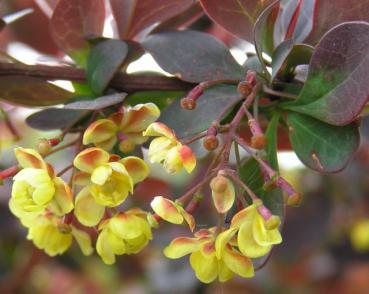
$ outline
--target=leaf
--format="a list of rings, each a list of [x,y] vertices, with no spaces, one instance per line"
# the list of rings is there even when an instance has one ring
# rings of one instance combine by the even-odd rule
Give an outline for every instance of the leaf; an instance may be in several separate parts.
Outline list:
[[[241,165],[239,172],[239,177],[257,196],[261,197],[265,192],[263,189],[264,179],[259,166],[258,162],[253,158],[249,158],[246,162]]]
[[[267,158],[269,163],[271,167],[277,171],[279,170],[279,167],[277,155],[277,133],[280,116],[280,113],[277,112],[273,114],[272,118],[269,123],[265,134],[267,138],[267,144],[266,148]]]
[[[240,100],[240,95],[238,94],[236,86],[228,85],[219,85],[206,90],[202,96],[197,101],[197,107],[192,111],[182,109],[178,99],[162,112],[159,120],[167,125],[174,130],[179,138],[187,137],[206,130],[210,125],[224,109],[228,105],[231,103],[235,103]]]
[[[173,101],[173,99],[178,99],[184,95],[185,93],[182,91],[144,91],[140,92],[136,92],[127,96],[125,100],[125,103],[129,105],[134,105],[142,103],[153,103],[161,109],[162,109],[169,106]]]
[[[271,80],[273,81],[278,75],[283,79],[287,78],[287,77],[297,65],[305,64],[309,64],[311,58],[313,53],[314,48],[308,45],[304,44],[294,44],[294,40],[290,39],[283,42],[277,47],[273,53],[271,66],[272,68],[272,75]]]
[[[256,72],[261,74],[263,72],[263,68],[259,59],[258,56],[254,55],[256,56],[251,56],[247,58],[243,65],[243,66],[246,70],[252,70]]]
[[[286,104],[287,108],[306,114],[333,125],[345,125],[353,121],[361,111],[369,97],[369,86],[367,72],[369,65],[369,24],[362,22],[352,22],[339,25],[334,28],[325,35],[317,46],[311,59],[309,72],[307,80],[299,96],[298,100],[292,103]]]
[[[127,44],[123,41],[110,39],[101,42],[97,44],[92,48],[87,60],[87,79],[89,84],[91,88],[95,93],[99,95],[103,93],[105,89],[108,85],[115,74],[120,68],[124,61],[128,53],[128,48]]]
[[[35,113],[29,116],[26,120],[26,122],[30,127],[41,130],[49,130],[62,129],[73,125],[85,116],[89,112],[81,110],[77,110],[58,108],[48,108]]]
[[[260,14],[268,5],[272,3],[272,0],[261,1],[259,0],[225,0],[221,1],[217,0],[200,0],[200,2],[208,16],[215,22],[231,33],[240,38],[248,41],[252,41],[253,34],[252,34],[255,21]]]
[[[117,93],[119,94],[114,94],[100,97],[96,99],[92,100],[89,100],[79,101],[67,104],[64,107],[64,109],[88,110],[97,110],[109,107],[117,104],[122,102],[126,96],[128,94],[124,93]]]
[[[332,28],[337,25],[344,22],[353,21],[365,21],[369,22],[369,0],[339,0],[331,1],[317,0],[317,4],[315,10],[313,30],[308,38],[306,42],[313,45],[317,44],[321,37]]]
[[[332,126],[308,116],[293,112],[288,113],[287,121],[289,128],[289,135],[291,144],[299,159],[307,166],[317,171],[331,173],[340,171],[345,167],[353,154],[357,149],[359,145],[359,134],[357,125],[353,123],[345,126]]]
[[[143,30],[157,23],[168,19],[184,11],[192,5],[196,1],[190,0],[147,0],[143,1],[137,0],[110,0],[113,13],[116,20],[119,33],[121,39],[131,39]]]
[[[170,32],[155,34],[148,37],[143,43],[144,48],[151,54],[159,65],[165,70],[183,80],[191,82],[198,82],[214,80],[229,79],[233,79],[237,80],[244,79],[245,71],[237,62],[230,53],[227,47],[222,43],[211,35],[195,31],[179,31],[175,32]]]
[[[54,10],[51,20],[51,33],[58,47],[74,59],[80,66],[85,67],[89,48],[89,43],[84,39],[89,36],[98,36],[102,35],[105,22],[105,9],[104,0],[60,0]]]
[[[2,76],[0,79],[0,98],[8,102],[28,106],[49,106],[63,103],[75,95],[57,86],[47,82],[42,79],[24,76]]]
[[[265,9],[256,21],[254,28],[254,39],[255,49],[261,63],[263,67],[265,75],[269,78],[269,74],[267,70],[265,62],[262,55],[263,52],[269,55],[271,55],[274,49],[273,38],[273,30],[279,7],[279,1],[275,1]]]

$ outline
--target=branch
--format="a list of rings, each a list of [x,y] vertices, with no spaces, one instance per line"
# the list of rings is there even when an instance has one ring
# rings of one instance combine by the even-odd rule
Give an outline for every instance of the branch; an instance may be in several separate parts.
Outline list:
[[[192,88],[193,84],[185,82],[173,77],[146,75],[143,75],[117,73],[113,78],[110,84],[110,86],[118,90],[129,93],[137,91],[154,90],[163,91],[167,90],[168,91],[188,90]],[[84,70],[73,67],[65,66],[28,65],[9,63],[0,63],[0,76],[25,76],[44,79],[42,80],[68,80],[78,82],[86,82],[86,75]]]

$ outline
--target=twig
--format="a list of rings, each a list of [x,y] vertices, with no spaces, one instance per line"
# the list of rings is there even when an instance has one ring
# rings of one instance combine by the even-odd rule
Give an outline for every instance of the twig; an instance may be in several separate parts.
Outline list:
[[[298,95],[293,94],[285,92],[277,91],[269,88],[265,85],[263,85],[263,88],[262,88],[265,93],[285,98],[296,100],[298,99]]]

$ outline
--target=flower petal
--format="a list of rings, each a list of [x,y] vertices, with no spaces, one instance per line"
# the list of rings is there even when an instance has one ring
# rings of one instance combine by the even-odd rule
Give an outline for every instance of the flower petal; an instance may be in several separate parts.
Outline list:
[[[251,258],[255,258],[263,256],[269,252],[271,248],[271,246],[263,246],[258,244],[255,240],[252,233],[252,223],[244,223],[240,228],[238,234],[238,240],[237,238],[239,249],[243,255],[244,255]]]
[[[170,139],[175,140],[176,140],[176,138],[175,134],[169,127],[162,123],[158,122],[153,122],[155,123],[150,124],[147,129],[143,133],[144,136],[163,136]]]
[[[225,282],[229,280],[233,277],[233,273],[229,268],[224,262],[225,261],[220,260],[219,262],[218,260],[218,266],[219,276],[218,278],[220,282]]]
[[[168,173],[173,174],[178,172],[182,169],[183,165],[181,158],[178,151],[180,150],[180,147],[179,146],[175,146],[168,151],[163,165],[164,168]]]
[[[75,206],[74,213],[80,223],[86,226],[91,227],[97,225],[103,217],[105,210],[104,206],[98,204],[90,193],[89,187],[87,186],[80,191],[77,196],[75,202]]]
[[[74,166],[83,172],[92,173],[95,168],[108,162],[109,160],[109,153],[99,148],[88,148],[79,153],[76,157],[73,162]]]
[[[252,232],[255,240],[259,245],[266,246],[274,244],[279,244],[282,242],[282,238],[278,228],[270,230],[267,230],[265,227],[264,219],[258,214],[253,224],[252,228]]]
[[[92,246],[92,243],[91,238],[89,234],[81,230],[80,230],[73,226],[71,226],[72,230],[72,234],[73,236],[77,242],[82,252],[85,256],[88,256],[92,254],[94,250]]]
[[[127,157],[126,157],[119,161],[125,166],[125,167],[132,179],[134,184],[135,184],[142,181],[147,177],[149,173],[149,169],[146,163],[141,159],[137,157],[131,156]]]
[[[159,163],[163,161],[166,157],[169,150],[173,147],[173,143],[170,139],[163,137],[158,137],[153,140],[150,144],[149,149],[148,156],[151,163]]]
[[[180,258],[186,255],[199,250],[200,246],[200,244],[196,238],[180,237],[177,238],[173,240],[172,240],[170,244],[165,248],[163,252],[166,257],[171,259],[175,259]]]
[[[15,156],[19,164],[22,168],[30,168],[43,169],[47,170],[47,166],[41,155],[35,150],[33,149],[19,147],[14,149]]]
[[[94,169],[91,175],[91,181],[95,184],[100,185],[100,186],[105,184],[109,177],[111,176],[112,172],[112,168],[108,165],[101,165]]]
[[[141,229],[141,225],[140,218],[132,214],[120,213],[120,214],[116,216],[111,218],[109,222],[109,229],[116,235],[120,238],[125,239],[131,239],[135,238],[139,236],[143,233]]]
[[[91,175],[89,173],[83,172],[76,172],[73,178],[73,183],[80,186],[85,186],[91,183]]]
[[[176,205],[178,210],[179,210],[182,215],[184,219],[187,223],[188,224],[191,231],[192,232],[194,231],[196,223],[194,217],[190,214],[182,207],[180,205]]]
[[[50,210],[55,214],[59,216],[62,216],[72,211],[73,207],[74,207],[73,202],[73,195],[71,189],[60,177],[57,177],[53,180],[55,188],[55,193],[53,198],[49,205]]]
[[[118,127],[114,123],[114,122],[108,119],[99,119],[89,125],[85,132],[83,136],[83,144],[86,145],[93,143],[97,146],[101,142],[103,142],[116,136],[116,132],[118,131]]]
[[[171,223],[176,224],[182,224],[184,220],[183,216],[181,214],[178,210],[174,202],[161,196],[157,196],[151,201],[151,206],[155,213],[156,213],[163,219]]]
[[[231,228],[225,231],[224,231],[218,235],[216,241],[215,245],[216,249],[216,255],[218,259],[221,259],[224,253],[226,246],[237,232],[239,230],[236,228]]]
[[[245,278],[249,278],[254,276],[254,270],[253,265],[250,259],[246,257],[227,247],[224,253],[223,259],[225,263],[232,271],[240,276]]]
[[[111,248],[108,240],[109,236],[107,230],[103,230],[99,235],[96,242],[96,250],[102,259],[104,263],[109,265],[114,264],[116,260],[115,255]]]
[[[123,119],[120,126],[122,131],[125,133],[143,131],[160,116],[160,110],[155,104],[151,103],[144,104],[138,104],[131,108],[126,111],[123,116]]]
[[[206,283],[210,283],[215,280],[218,275],[218,262],[215,256],[210,258],[206,258],[200,251],[195,251],[197,252],[193,252],[190,256],[190,264],[194,271],[196,276],[201,282]]]
[[[251,223],[253,222],[257,212],[256,208],[257,207],[253,204],[249,206],[240,211],[232,217],[231,226],[232,227],[240,228],[240,226],[246,222],[250,222]]]
[[[184,167],[187,172],[190,173],[193,171],[196,166],[196,158],[191,148],[186,145],[182,145],[184,146],[179,147],[178,152]]]
[[[235,191],[233,183],[227,178],[223,177],[215,177],[212,181],[211,186],[214,181],[221,180],[226,182],[226,185],[224,191],[220,192],[212,190],[212,196],[213,202],[218,212],[222,214],[226,213],[229,209],[233,206],[235,198]]]

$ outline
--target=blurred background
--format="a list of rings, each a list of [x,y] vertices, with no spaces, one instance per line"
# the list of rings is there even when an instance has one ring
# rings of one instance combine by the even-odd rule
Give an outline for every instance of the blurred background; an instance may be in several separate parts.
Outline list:
[[[154,240],[137,256],[120,256],[114,266],[105,266],[98,256],[84,257],[75,245],[61,257],[51,258],[35,248],[26,238],[26,231],[10,213],[8,207],[12,181],[6,180],[0,190],[0,293],[160,293],[359,293],[369,293],[369,145],[369,120],[364,118],[361,123],[362,140],[360,149],[343,172],[333,175],[325,175],[306,169],[289,149],[284,137],[279,140],[285,150],[278,155],[283,175],[305,196],[300,208],[287,208],[283,231],[283,244],[276,246],[267,265],[258,272],[255,278],[248,280],[235,278],[226,283],[201,284],[195,277],[188,263],[188,256],[178,260],[167,260],[162,253],[162,248],[178,235],[190,235],[186,228],[163,224],[155,234]],[[0,17],[31,7],[32,13],[6,27],[0,34],[0,50],[17,60],[29,64],[49,64],[55,61],[53,56],[64,58],[53,42],[48,29],[50,11],[42,5],[43,1],[9,0],[0,2]],[[41,132],[29,128],[24,121],[27,116],[38,109],[29,109],[0,102],[2,110],[0,114],[0,170],[14,164],[13,146],[31,147],[42,137],[51,138],[59,132]],[[195,182],[201,171],[191,176],[181,174],[169,179],[159,165],[151,166],[151,177],[139,185],[130,201],[123,204],[129,206],[136,205],[148,209],[148,204],[153,197],[159,195],[171,197],[179,195]],[[241,64],[246,60],[246,52],[253,52],[251,45],[236,39],[203,17],[193,25],[213,34],[232,48],[232,53]],[[150,56],[145,55],[129,68],[128,73],[142,70],[161,71]],[[206,199],[197,211],[197,224],[199,228],[214,224]],[[49,158],[57,170],[61,170],[72,159],[73,151],[68,149]],[[201,147],[195,146],[202,165],[206,165],[209,158]],[[104,35],[108,37],[114,35],[114,28],[107,25]],[[70,90],[66,82],[58,84]],[[46,1],[52,5],[57,1]]]

